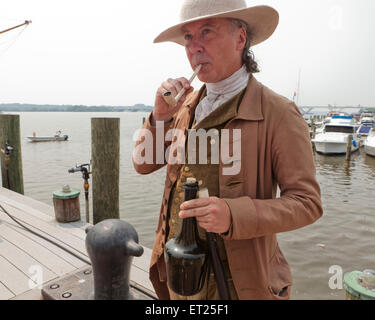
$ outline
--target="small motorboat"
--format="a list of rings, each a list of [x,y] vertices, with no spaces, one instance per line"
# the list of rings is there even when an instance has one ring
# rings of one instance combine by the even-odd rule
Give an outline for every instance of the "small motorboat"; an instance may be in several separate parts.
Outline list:
[[[33,136],[28,136],[27,139],[31,142],[38,142],[57,141],[67,141],[68,139],[68,135],[62,135],[61,129],[60,131],[59,129],[54,136],[36,136],[36,134],[34,131]]]

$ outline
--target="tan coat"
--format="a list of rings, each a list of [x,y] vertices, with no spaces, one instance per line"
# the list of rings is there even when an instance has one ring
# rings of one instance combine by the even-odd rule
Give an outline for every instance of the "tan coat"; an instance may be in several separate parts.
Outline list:
[[[228,236],[224,237],[225,246],[231,273],[239,299],[287,299],[290,295],[290,288],[283,297],[275,295],[283,288],[292,284],[290,268],[278,245],[276,234],[301,228],[314,222],[322,216],[322,209],[319,186],[316,180],[312,149],[307,125],[294,103],[272,91],[260,83],[252,76],[235,118],[227,123],[226,129],[241,129],[241,171],[234,176],[222,175],[223,162],[220,158],[220,197],[228,203],[232,217],[232,228]],[[181,165],[168,165],[163,197],[150,266],[150,278],[160,299],[170,299],[165,281],[165,267],[163,251],[167,224],[167,211],[171,188],[176,180]],[[165,132],[172,128],[179,128],[187,133],[199,96],[199,92],[193,92],[175,116],[172,122],[165,126]],[[164,166],[151,164],[138,165],[133,161],[136,171],[141,174],[149,174]],[[143,127],[155,133],[155,129],[148,118]],[[277,185],[281,190],[280,198],[276,198]],[[156,134],[152,134],[156,145]],[[165,149],[171,143],[165,142]]]

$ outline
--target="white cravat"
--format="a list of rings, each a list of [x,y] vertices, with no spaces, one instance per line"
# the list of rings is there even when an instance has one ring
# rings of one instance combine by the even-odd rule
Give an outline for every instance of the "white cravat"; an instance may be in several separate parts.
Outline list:
[[[233,97],[246,87],[248,83],[250,74],[247,71],[244,64],[239,70],[229,77],[216,83],[206,83],[207,92],[207,96],[198,104],[196,108],[195,115],[196,122],[195,126],[221,105]]]

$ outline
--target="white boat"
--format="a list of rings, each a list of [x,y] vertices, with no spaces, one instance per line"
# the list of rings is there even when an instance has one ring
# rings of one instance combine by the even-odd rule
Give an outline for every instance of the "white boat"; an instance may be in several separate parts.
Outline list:
[[[375,157],[375,130],[374,127],[366,139],[364,143],[364,146],[366,154],[370,155]]]
[[[35,132],[34,131],[33,136],[27,136],[27,139],[31,142],[38,142],[57,141],[67,141],[68,139],[68,135],[63,135],[61,134],[61,130],[58,130],[54,136],[36,136]]]
[[[364,112],[366,113],[362,113],[360,117],[360,123],[366,125],[372,126],[375,123],[374,114],[369,112]]]
[[[351,148],[351,152],[357,151],[360,146],[360,140],[357,134],[358,126],[359,126],[355,121],[352,116],[332,116],[330,122],[325,124],[323,132],[316,135],[312,142],[315,144],[315,148],[318,153],[327,154],[346,154],[347,150],[347,143],[349,135],[353,135],[353,140]]]
[[[366,140],[367,137],[370,133],[373,127],[372,125],[365,124],[361,124],[358,130],[357,131],[358,136],[360,137],[362,141]]]

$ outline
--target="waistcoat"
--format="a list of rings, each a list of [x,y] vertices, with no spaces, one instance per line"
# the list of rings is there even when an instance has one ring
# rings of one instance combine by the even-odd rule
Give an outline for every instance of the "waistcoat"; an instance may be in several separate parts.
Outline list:
[[[210,197],[214,196],[219,197],[219,161],[221,129],[223,129],[226,123],[236,116],[237,111],[245,91],[245,89],[216,109],[199,123],[195,128],[194,123],[189,128],[193,127],[199,134],[199,129],[203,129],[208,133],[203,141],[195,135],[189,130],[188,138],[185,144],[185,164],[182,166],[177,180],[171,191],[170,204],[168,211],[168,221],[167,240],[176,237],[181,227],[182,221],[179,217],[180,206],[184,201],[184,193],[183,186],[188,177],[194,177],[198,182],[200,190],[207,187]],[[220,258],[226,263],[227,259],[223,239],[218,235],[217,240],[220,253]],[[204,154],[203,164],[199,157],[200,145],[203,142],[203,148],[207,150],[207,158]],[[206,239],[205,230],[198,225],[198,231],[199,235],[202,240]],[[229,272],[229,268],[225,265],[225,269]],[[200,99],[204,97],[205,93],[204,91]],[[204,143],[206,144],[206,148],[204,148]],[[196,143],[192,141],[194,138]]]

